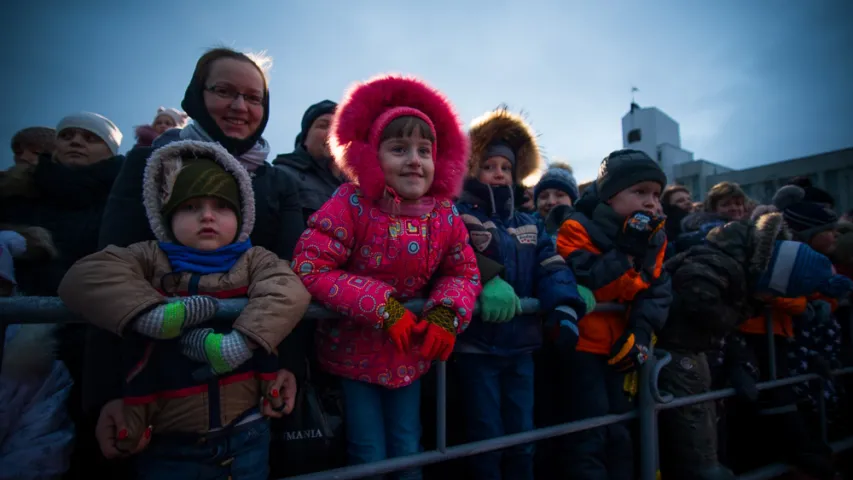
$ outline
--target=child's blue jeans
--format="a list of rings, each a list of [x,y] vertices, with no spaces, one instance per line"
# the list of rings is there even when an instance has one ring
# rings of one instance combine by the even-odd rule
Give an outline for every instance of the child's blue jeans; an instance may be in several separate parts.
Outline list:
[[[341,383],[344,400],[348,463],[352,465],[374,462],[386,459],[419,453],[421,449],[420,396],[420,384],[419,380],[406,387],[390,389],[377,385],[342,378]],[[420,469],[414,469],[390,475],[393,479],[419,480],[423,477]]]
[[[236,426],[227,434],[199,436],[193,441],[191,436],[173,436],[166,434],[159,438],[155,433],[149,446],[139,454],[137,466],[139,480],[182,480],[191,478],[201,480],[225,480],[229,478],[236,480],[267,480],[269,471],[270,428],[268,419],[262,418],[243,425]]]
[[[459,353],[456,357],[461,383],[461,392],[464,398],[466,427],[469,441],[480,441],[505,435],[533,430],[534,386],[534,367],[532,354],[528,353],[509,356],[502,356],[474,353]],[[534,444],[525,444],[498,451],[493,451],[472,457],[470,461],[473,477],[478,480],[499,480],[503,478],[517,480],[532,480]]]

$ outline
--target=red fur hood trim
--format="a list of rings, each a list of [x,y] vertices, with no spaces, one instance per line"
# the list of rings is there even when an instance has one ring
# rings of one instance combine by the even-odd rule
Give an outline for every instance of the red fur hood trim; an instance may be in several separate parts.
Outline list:
[[[385,190],[385,179],[378,160],[378,144],[372,144],[370,140],[371,127],[387,110],[399,107],[414,108],[428,117],[434,127],[436,138],[434,149],[435,161],[434,181],[427,195],[439,198],[456,198],[461,191],[466,169],[469,145],[463,126],[453,106],[445,96],[417,78],[394,75],[383,75],[364,82],[359,82],[350,87],[336,111],[329,141],[337,166],[359,186],[365,198],[380,199]]]

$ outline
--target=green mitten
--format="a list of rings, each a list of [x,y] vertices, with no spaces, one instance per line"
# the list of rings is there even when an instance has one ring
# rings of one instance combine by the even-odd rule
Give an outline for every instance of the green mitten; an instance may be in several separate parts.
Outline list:
[[[198,328],[185,333],[181,336],[182,354],[196,361],[209,364],[215,374],[220,375],[233,371],[252,357],[252,352],[246,340],[240,332],[234,330],[226,334],[215,333],[211,328]]]
[[[499,277],[495,277],[484,285],[482,292],[479,298],[481,317],[484,322],[495,323],[504,323],[509,321],[522,311],[519,297],[516,294],[512,286]]]
[[[581,285],[577,285],[577,290],[580,296],[586,305],[586,313],[588,314],[593,312],[596,306],[596,301],[594,293],[589,289]]]
[[[178,337],[181,333],[182,329],[203,323],[212,318],[218,309],[218,302],[215,298],[207,296],[190,296],[171,302],[159,305],[138,316],[132,325],[136,331],[154,339],[169,339]]]

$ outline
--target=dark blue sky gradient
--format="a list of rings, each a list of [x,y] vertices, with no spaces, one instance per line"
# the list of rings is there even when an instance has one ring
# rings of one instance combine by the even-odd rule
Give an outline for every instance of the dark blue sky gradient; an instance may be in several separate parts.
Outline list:
[[[324,98],[338,100],[349,83],[389,70],[417,74],[447,93],[467,122],[503,102],[527,112],[549,157],[572,162],[580,181],[594,177],[599,159],[621,145],[620,119],[629,106],[631,85],[638,86],[637,103],[662,109],[681,124],[682,145],[699,157],[734,167],[751,166],[853,145],[853,9],[853,2],[839,0],[803,1],[799,0],[694,2],[675,1],[633,2],[544,1],[512,2],[439,0],[431,2],[368,1],[211,1],[81,2],[29,0],[4,3],[0,20],[0,47],[5,67],[0,79],[4,106],[0,122],[0,141],[5,145],[0,166],[11,164],[10,137],[22,127],[54,124],[66,114],[81,110],[100,112],[115,121],[124,133],[122,152],[134,145],[133,126],[151,121],[157,106],[178,106],[197,58],[209,47],[223,44],[240,49],[267,50],[275,61],[271,76],[271,119],[266,134],[276,153],[289,151],[305,107]]]

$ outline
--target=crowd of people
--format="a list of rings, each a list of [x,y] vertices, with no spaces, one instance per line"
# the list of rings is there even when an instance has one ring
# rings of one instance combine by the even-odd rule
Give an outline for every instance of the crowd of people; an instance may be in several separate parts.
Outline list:
[[[450,99],[418,78],[387,75],[354,84],[339,103],[324,99],[306,109],[292,152],[272,158],[264,134],[269,116],[269,87],[263,61],[232,49],[216,48],[199,58],[180,108],[157,108],[152,124],[136,127],[136,145],[125,155],[118,154],[123,135],[113,122],[99,113],[81,112],[63,117],[54,128],[26,127],[11,140],[15,166],[0,174],[0,296],[57,296],[86,324],[18,325],[7,317],[0,389],[0,478],[200,478],[267,479],[415,454],[430,441],[432,363],[448,361],[449,443],[470,442],[630,410],[636,395],[637,370],[657,347],[674,357],[661,373],[660,388],[679,398],[731,386],[739,397],[666,410],[660,416],[660,470],[663,479],[724,479],[773,460],[784,460],[814,479],[842,478],[817,421],[824,405],[832,435],[850,433],[849,396],[832,370],[852,364],[848,299],[853,288],[853,214],[836,215],[833,197],[803,179],[793,179],[764,206],[752,200],[734,182],[716,184],[699,204],[684,186],[670,184],[657,162],[637,149],[604,152],[596,180],[579,188],[570,165],[544,162],[536,135],[525,118],[501,106],[464,127]],[[393,478],[453,477],[483,479],[636,479],[636,436],[629,423],[616,423],[544,441],[480,454],[426,471],[416,468],[396,473]],[[283,431],[319,410],[340,415],[339,443],[325,441],[319,463],[295,443],[316,435]],[[774,371],[779,377],[818,372],[824,381],[759,391],[755,385]],[[222,299],[247,299],[236,320],[218,315]],[[309,319],[305,314],[312,300],[333,314]],[[521,182],[540,169],[545,173],[532,189]],[[772,327],[775,365],[769,365],[768,324]],[[525,298],[538,299],[538,313],[522,309]]]

